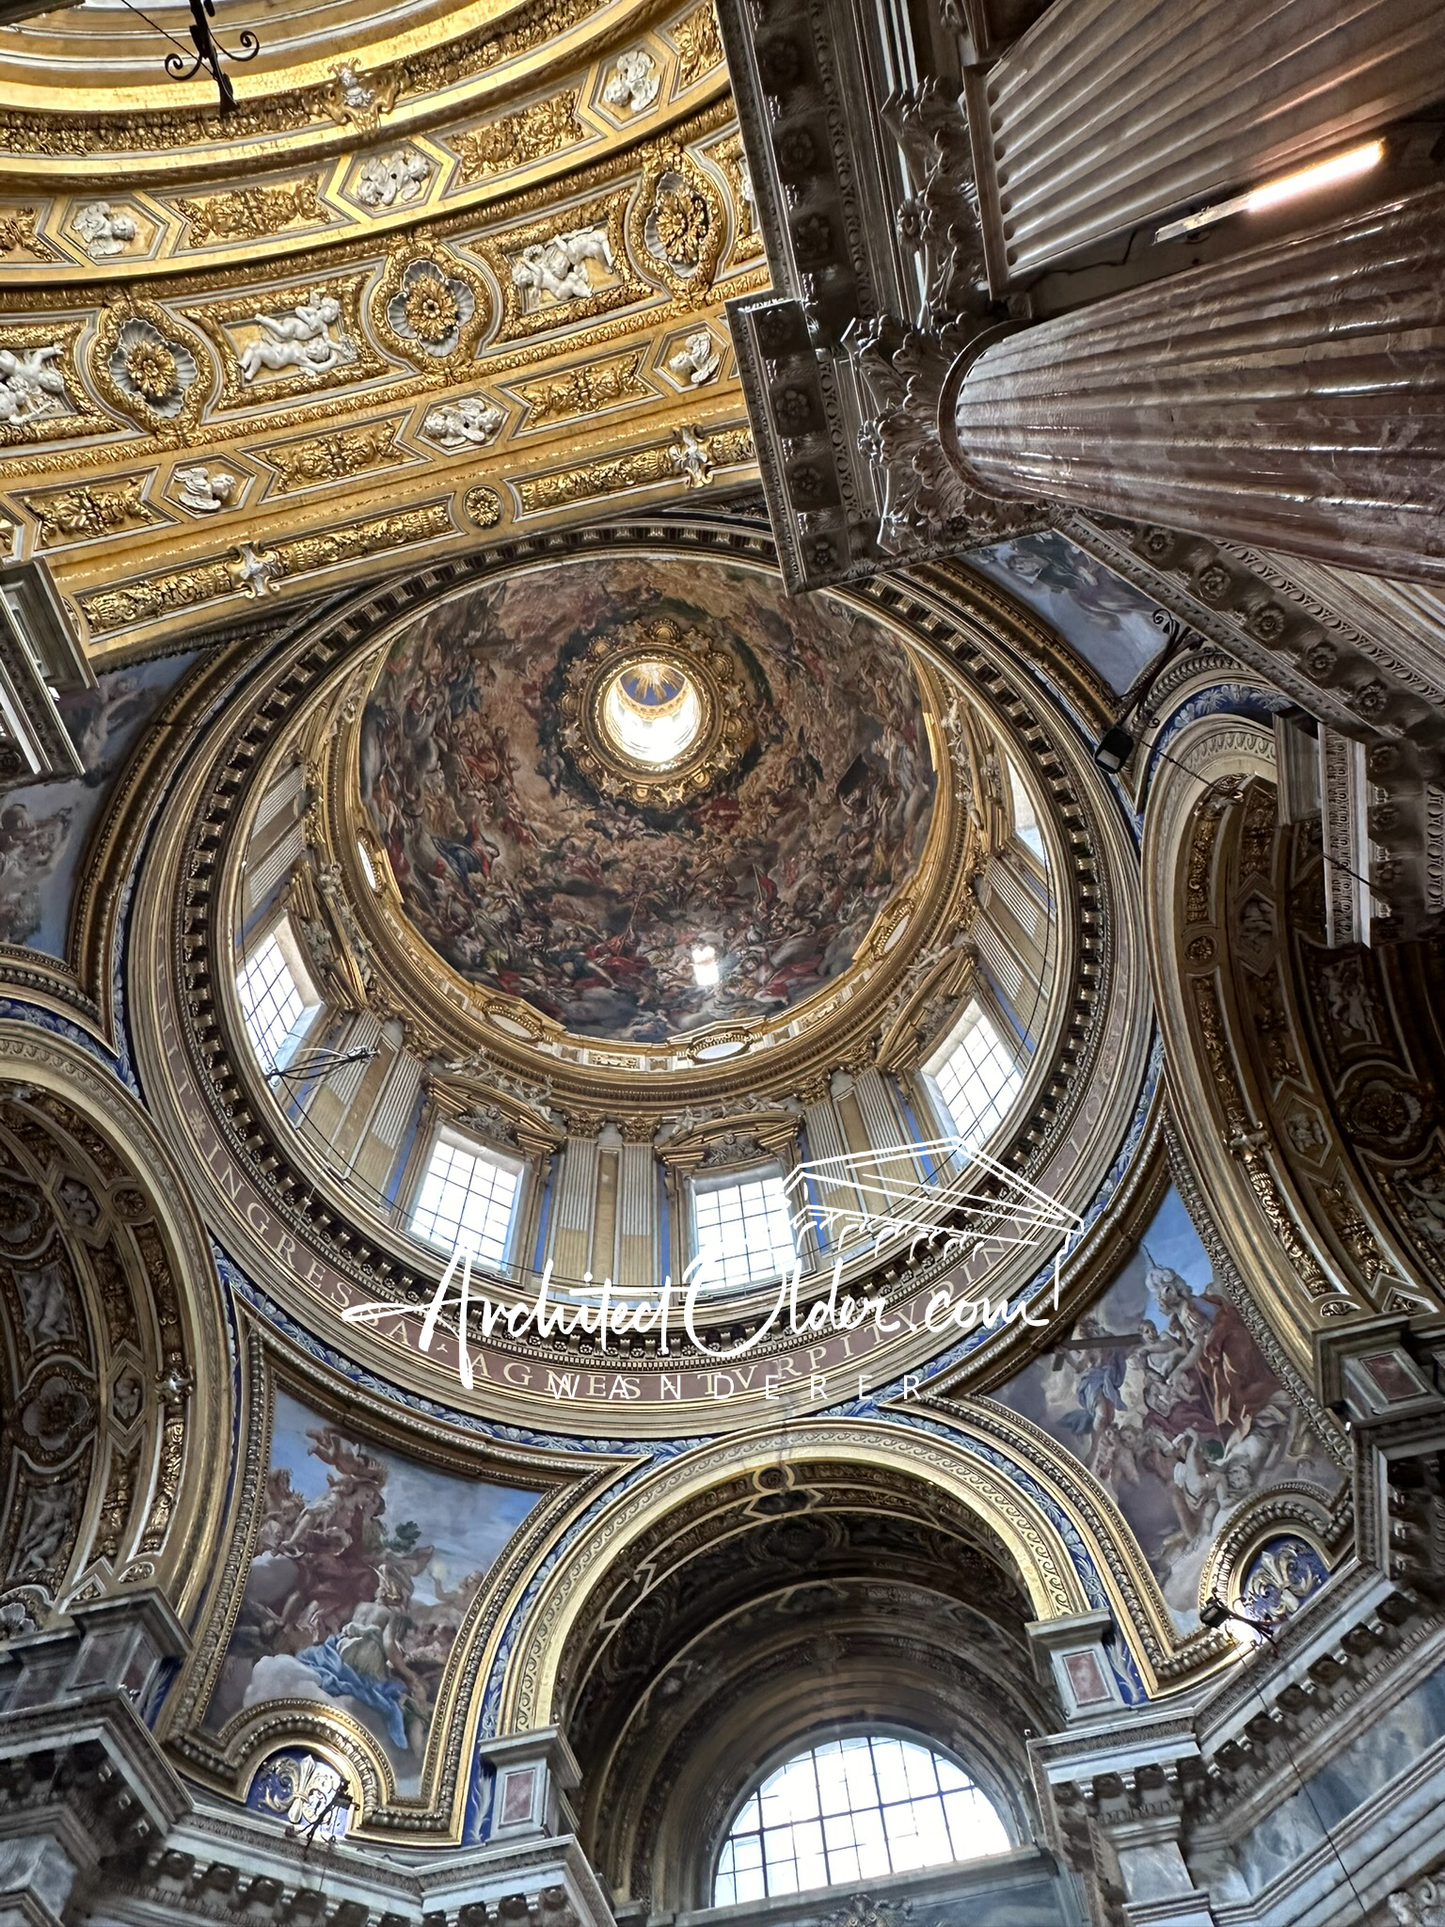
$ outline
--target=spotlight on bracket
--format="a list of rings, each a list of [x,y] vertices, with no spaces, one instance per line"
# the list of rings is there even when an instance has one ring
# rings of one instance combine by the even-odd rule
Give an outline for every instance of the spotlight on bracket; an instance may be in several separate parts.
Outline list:
[[[1094,750],[1094,759],[1097,765],[1110,774],[1118,774],[1134,750],[1135,740],[1129,731],[1117,725],[1107,730]]]
[[[1202,1625],[1211,1630],[1220,1628],[1228,1622],[1233,1621],[1245,1626],[1253,1633],[1272,1643],[1274,1635],[1268,1623],[1255,1619],[1232,1608],[1216,1596],[1212,1596],[1201,1606],[1199,1615]]]

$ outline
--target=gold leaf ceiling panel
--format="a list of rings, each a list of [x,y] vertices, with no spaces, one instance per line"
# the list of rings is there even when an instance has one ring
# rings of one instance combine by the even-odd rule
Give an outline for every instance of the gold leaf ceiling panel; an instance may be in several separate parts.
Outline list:
[[[218,39],[230,46],[242,31],[254,30],[262,48],[255,63],[233,68],[237,108],[220,120],[208,78],[174,83],[164,72],[165,34],[187,42],[187,9],[162,4],[150,10],[157,32],[112,5],[58,11],[8,28],[0,54],[0,165],[33,194],[37,177],[98,185],[97,159],[123,155],[127,177],[216,179],[275,166],[292,152],[308,166],[380,134],[410,134],[498,109],[566,72],[598,80],[581,98],[597,102],[600,132],[621,131],[701,83],[721,83],[723,57],[710,2],[686,12],[644,0],[539,0],[511,8],[491,0],[453,10],[419,5],[408,9],[415,25],[374,38],[375,10],[352,0],[303,14],[236,2],[217,21]],[[627,58],[639,50],[659,65],[660,86],[609,86],[608,56]],[[288,62],[287,24],[300,20],[306,28],[293,44],[308,57]]]
[[[723,308],[729,296],[763,285],[766,273],[712,11],[691,7],[572,68],[544,95],[398,143],[381,112],[376,129],[352,128],[344,150],[299,175],[97,197],[95,188],[0,214],[0,432],[0,505],[14,559],[44,554],[91,653],[111,660],[151,648],[194,618],[225,619],[257,600],[315,591],[345,572],[467,548],[480,533],[552,520],[751,478],[754,460]]]

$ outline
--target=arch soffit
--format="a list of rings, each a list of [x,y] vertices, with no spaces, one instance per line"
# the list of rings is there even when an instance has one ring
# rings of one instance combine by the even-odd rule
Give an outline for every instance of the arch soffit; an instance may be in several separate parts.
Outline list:
[[[786,1431],[754,1431],[690,1452],[647,1474],[563,1551],[517,1633],[503,1686],[499,1731],[520,1732],[548,1722],[554,1704],[560,1662],[570,1634],[590,1596],[613,1575],[631,1547],[680,1503],[744,1469],[819,1462],[860,1464],[907,1472],[938,1487],[977,1516],[1007,1548],[1038,1620],[1066,1617],[1089,1610],[1091,1603],[1061,1535],[1041,1507],[974,1451],[913,1426],[878,1420],[810,1420],[790,1425]]]
[[[1221,824],[1253,781],[1275,786],[1278,776],[1272,731],[1253,719],[1227,712],[1194,721],[1179,732],[1152,780],[1144,818],[1143,851],[1145,938],[1175,1117],[1190,1161],[1209,1197],[1218,1233],[1296,1370],[1313,1382],[1313,1335],[1331,1319],[1358,1309],[1351,1296],[1330,1282],[1332,1268],[1318,1264],[1306,1218],[1295,1209],[1273,1170],[1263,1170],[1244,1136],[1259,1121],[1247,1108],[1232,1123],[1221,1114],[1221,1077],[1238,1090],[1227,1014],[1216,996],[1205,1010],[1198,1001],[1210,978],[1189,977],[1183,952],[1186,891],[1192,887],[1191,867],[1205,864],[1204,887],[1213,873],[1215,840],[1205,816],[1213,811]],[[1219,946],[1219,969],[1227,963],[1227,948]]]
[[[179,1439],[168,1437],[161,1452],[179,1451],[183,1456],[165,1535],[145,1582],[164,1591],[183,1621],[193,1612],[210,1577],[211,1562],[200,1555],[211,1516],[209,1503],[223,1476],[223,1455],[232,1430],[232,1393],[224,1307],[206,1233],[164,1140],[134,1098],[87,1052],[62,1035],[16,1019],[0,1018],[0,1079],[52,1095],[75,1109],[129,1167],[130,1180],[142,1191],[159,1227],[176,1294],[191,1384],[183,1409],[188,1417]],[[191,1422],[204,1412],[206,1423]]]

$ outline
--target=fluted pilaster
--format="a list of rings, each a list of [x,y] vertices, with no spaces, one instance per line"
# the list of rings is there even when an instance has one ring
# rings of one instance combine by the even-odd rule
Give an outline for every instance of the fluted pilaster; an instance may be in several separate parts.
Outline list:
[[[1444,90],[1437,0],[1342,0],[1325,10],[1314,0],[1170,0],[1057,0],[970,92],[970,112],[986,126],[979,180],[994,284],[999,288],[1187,204],[1253,184],[1336,151],[1434,102]]]

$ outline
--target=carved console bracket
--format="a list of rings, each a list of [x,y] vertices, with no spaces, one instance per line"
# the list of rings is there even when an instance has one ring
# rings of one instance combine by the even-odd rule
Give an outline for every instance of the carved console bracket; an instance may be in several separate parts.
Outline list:
[[[1319,815],[1332,857],[1331,942],[1346,943],[1368,939],[1372,906],[1390,937],[1413,938],[1439,928],[1445,912],[1445,696],[1297,582],[1284,563],[1199,536],[1069,511],[1057,523],[1071,541],[1293,700],[1317,725],[1306,745],[1295,731],[1281,736],[1286,821]]]

